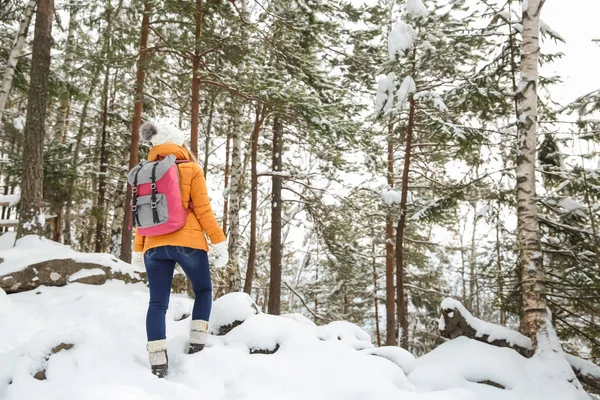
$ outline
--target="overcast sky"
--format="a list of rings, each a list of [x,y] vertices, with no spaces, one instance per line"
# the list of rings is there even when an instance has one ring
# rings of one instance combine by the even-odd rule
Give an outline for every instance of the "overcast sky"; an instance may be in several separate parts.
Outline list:
[[[600,88],[600,45],[592,42],[593,38],[600,39],[600,25],[598,19],[600,15],[600,0],[547,0],[542,11],[542,19],[554,30],[561,34],[566,39],[566,44],[561,44],[557,47],[566,55],[564,59],[555,63],[552,69],[562,76],[565,82],[552,92],[556,95],[555,100],[563,102],[573,100],[579,96]]]

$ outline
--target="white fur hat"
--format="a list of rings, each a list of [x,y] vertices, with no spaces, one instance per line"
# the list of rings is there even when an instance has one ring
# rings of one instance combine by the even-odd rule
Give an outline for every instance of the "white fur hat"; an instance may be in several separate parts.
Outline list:
[[[166,143],[172,143],[181,146],[185,143],[185,136],[183,132],[173,126],[164,124],[157,124],[153,122],[144,122],[140,128],[140,135],[142,140],[151,142],[153,146],[154,146]]]

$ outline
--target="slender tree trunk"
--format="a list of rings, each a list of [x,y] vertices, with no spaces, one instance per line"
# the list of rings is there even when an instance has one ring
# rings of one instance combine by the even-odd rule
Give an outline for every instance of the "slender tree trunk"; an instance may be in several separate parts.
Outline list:
[[[407,304],[404,289],[405,270],[404,251],[404,236],[406,224],[406,217],[408,190],[408,185],[414,126],[415,102],[411,93],[409,100],[410,109],[409,110],[409,118],[406,133],[406,140],[404,166],[403,172],[402,183],[400,207],[400,216],[397,227],[396,242],[396,263],[397,285],[397,301],[398,307],[397,312],[400,329],[400,346],[405,349],[408,349],[408,327]]]
[[[269,314],[279,315],[281,310],[281,289],[282,267],[282,251],[281,232],[282,224],[281,220],[282,212],[282,177],[277,174],[282,168],[283,136],[283,127],[279,116],[275,115],[273,123],[273,138],[272,161],[273,174],[272,179],[271,225],[271,243],[270,266],[270,289],[268,305]],[[315,297],[315,310],[317,306],[317,301]]]
[[[250,237],[250,242],[249,255],[244,286],[244,292],[251,294],[253,279],[255,270],[256,252],[257,211],[258,195],[258,177],[257,173],[258,151],[258,142],[261,128],[266,115],[265,107],[259,104],[256,109],[256,114],[254,127],[251,138],[251,184]]]
[[[207,124],[205,140],[205,153],[203,166],[203,170],[205,178],[207,177],[208,173],[208,164],[210,152],[210,142],[213,120],[214,110],[214,106],[216,95],[211,98],[210,109]]]
[[[476,239],[477,217],[476,219],[477,211],[476,204],[474,201],[471,205],[473,209],[473,220],[471,240],[469,261],[470,273],[470,298],[471,308],[475,316],[479,316],[478,301],[478,293],[477,289],[478,285],[477,280],[476,255]]]
[[[372,250],[371,248],[372,255],[373,277],[373,294],[375,314],[376,339],[378,348],[381,345],[381,336],[379,318],[379,310],[378,287],[378,281],[376,255],[376,249],[375,242],[376,241],[372,240]],[[371,237],[375,239],[375,232],[372,228]]]
[[[535,350],[538,348],[538,335],[548,336],[546,302],[544,296],[544,276],[540,238],[540,231],[537,212],[535,181],[537,112],[537,91],[539,50],[540,13],[545,0],[529,0],[527,7],[523,12],[523,39],[521,61],[521,80],[517,94],[519,109],[517,120],[518,134],[516,171],[517,183],[517,245],[519,252],[519,265],[522,275],[522,287],[524,314],[524,333],[531,338]]]
[[[79,162],[79,158],[87,120],[89,104],[99,81],[99,75],[94,73],[81,113],[79,126],[72,162],[72,168],[73,176],[76,176],[77,168]],[[72,241],[71,233],[72,229],[71,226],[72,222],[71,218],[73,197],[77,181],[76,177],[69,183],[69,187],[66,200],[66,206],[64,220],[64,224],[63,239],[65,244],[71,245]]]
[[[226,140],[226,155],[224,177],[224,186],[226,191],[230,190],[229,186],[230,170],[230,151],[231,135],[228,129]],[[227,235],[228,211],[228,207],[229,203],[227,194],[224,199],[223,220],[223,225],[222,223],[224,233]]]
[[[504,278],[502,270],[502,257],[500,237],[500,217],[499,210],[496,219],[496,270],[498,290],[500,325],[505,325],[506,321],[504,299]],[[497,207],[500,207],[499,203]]]
[[[77,24],[77,14],[80,6],[72,5],[70,7],[70,15],[64,63],[62,68],[64,89],[60,96],[59,107],[57,111],[57,118],[55,128],[55,137],[60,141],[64,143],[66,141],[69,122],[70,104],[71,96],[70,92],[71,72],[74,57],[75,39],[75,31]]]
[[[203,15],[203,0],[195,0],[195,41],[193,62],[192,85],[191,119],[191,152],[197,160],[198,154],[198,140],[199,118],[199,103],[200,81],[200,63],[201,59],[200,52],[200,42],[202,37]]]
[[[43,150],[45,130],[45,120],[47,108],[48,80],[50,69],[50,60],[52,20],[54,12],[54,0],[38,0],[32,55],[26,122],[24,134],[23,165],[21,185],[20,215],[17,233],[17,238],[30,234],[41,235],[44,226],[43,205]]]
[[[230,227],[228,248],[229,247],[230,261],[228,270],[229,274],[229,291],[239,291],[241,287],[241,277],[240,273],[241,239],[239,216],[241,197],[241,182],[244,171],[241,160],[242,125],[243,105],[239,104],[236,108],[234,115],[234,125],[232,133],[231,165],[230,176],[229,207],[228,219]]]
[[[138,162],[139,130],[141,123],[143,108],[143,100],[145,76],[145,70],[148,57],[148,48],[147,48],[150,23],[150,16],[152,12],[152,2],[148,0],[144,1],[144,12],[142,20],[139,58],[137,64],[137,68],[135,92],[134,101],[135,101],[130,148],[129,165],[129,169],[133,168]],[[123,224],[123,228],[121,240],[121,250],[120,259],[126,262],[130,262],[131,258],[132,242],[132,232],[130,228],[129,221],[131,213],[129,206],[131,202],[131,191],[126,189],[126,198],[125,203],[129,209],[124,213]],[[126,225],[129,228],[125,229]]]
[[[391,346],[396,346],[396,327],[394,279],[394,228],[393,217],[389,211],[386,216],[386,345]],[[391,118],[388,124],[387,174],[387,183],[390,188],[394,188],[394,152],[393,129],[393,124]]]
[[[111,69],[109,60],[111,56],[112,27],[113,15],[113,8],[110,0],[106,4],[106,20],[107,24],[104,36],[104,49],[103,53],[106,61],[102,94],[102,101],[100,153],[100,161],[98,183],[97,207],[95,237],[95,252],[99,253],[104,251],[105,244],[105,229],[106,211],[105,207],[107,184],[108,160],[108,151],[107,147],[108,137],[108,113],[110,82],[110,73]]]
[[[18,32],[8,58],[0,88],[0,120],[2,118],[11,89],[15,71],[20,56],[24,47],[32,15],[36,5],[36,0],[30,0],[27,4],[22,16]]]

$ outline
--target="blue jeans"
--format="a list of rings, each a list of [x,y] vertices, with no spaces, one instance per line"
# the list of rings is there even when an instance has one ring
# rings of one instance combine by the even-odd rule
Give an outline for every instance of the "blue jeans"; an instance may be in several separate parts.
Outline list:
[[[166,338],[166,314],[168,307],[175,264],[179,264],[191,282],[195,295],[195,300],[192,313],[192,319],[208,321],[212,305],[212,288],[207,253],[206,251],[179,246],[162,246],[147,250],[144,254],[144,262],[147,273],[150,293],[150,299],[146,322],[146,326],[148,341],[161,340]]]

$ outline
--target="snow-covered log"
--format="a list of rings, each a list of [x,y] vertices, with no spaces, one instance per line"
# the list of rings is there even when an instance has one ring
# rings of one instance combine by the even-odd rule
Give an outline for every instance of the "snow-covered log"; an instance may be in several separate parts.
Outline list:
[[[591,362],[569,354],[566,355],[567,362],[568,361],[580,382],[589,387],[593,389],[597,392],[600,392],[600,367]]]
[[[442,316],[439,322],[440,333],[444,338],[454,339],[463,336],[499,347],[509,347],[529,359],[534,353],[531,346],[531,342],[529,338],[515,331],[502,326],[483,321],[473,316],[459,301],[452,299],[445,299],[442,303]],[[600,367],[590,362],[566,353],[566,358],[580,382],[594,391],[600,391]]]
[[[513,349],[522,355],[528,358],[532,356],[533,352],[530,339],[520,333],[502,326],[497,325],[483,321],[475,317],[458,301],[449,298],[442,301],[442,317],[440,320],[440,332],[443,337],[452,339],[463,336],[496,346],[501,347],[508,347]]]

